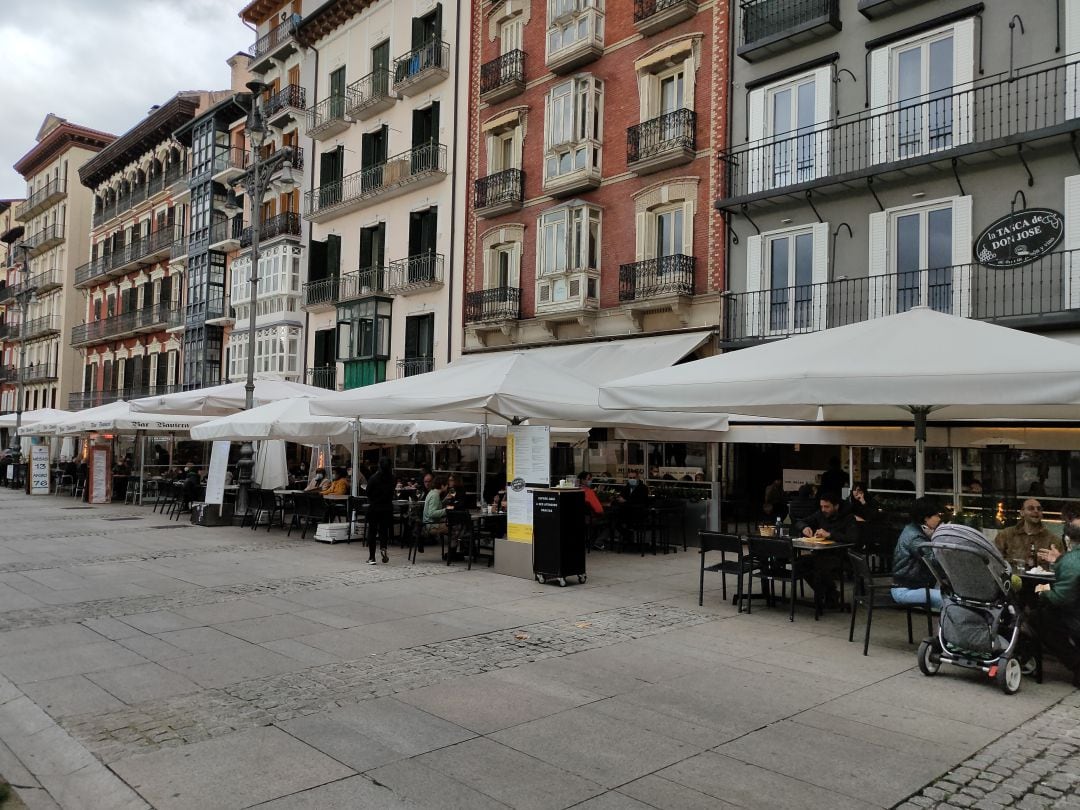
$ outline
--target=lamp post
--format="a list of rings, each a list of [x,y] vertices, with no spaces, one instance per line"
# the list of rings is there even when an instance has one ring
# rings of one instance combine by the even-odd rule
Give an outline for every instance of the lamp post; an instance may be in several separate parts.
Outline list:
[[[22,251],[22,262],[21,266],[22,282],[16,300],[19,304],[20,317],[19,332],[19,362],[16,375],[16,422],[11,439],[12,462],[16,465],[21,464],[21,439],[19,435],[24,407],[25,389],[25,367],[26,343],[24,338],[27,316],[27,305],[32,293],[28,283],[29,269],[29,246],[21,242],[17,247]]]
[[[231,217],[243,211],[235,197],[237,186],[241,183],[250,202],[251,239],[249,280],[250,292],[248,312],[245,399],[245,409],[249,410],[254,406],[255,340],[259,274],[258,273],[261,227],[261,205],[273,177],[280,170],[281,174],[276,183],[283,190],[290,190],[298,184],[293,173],[289,150],[281,150],[264,160],[261,153],[267,137],[267,129],[261,98],[267,87],[265,83],[256,80],[246,83],[252,97],[245,128],[251,149],[250,169],[233,185],[234,193],[224,209]],[[238,505],[245,506],[255,461],[253,445],[246,441],[241,447],[238,462]]]

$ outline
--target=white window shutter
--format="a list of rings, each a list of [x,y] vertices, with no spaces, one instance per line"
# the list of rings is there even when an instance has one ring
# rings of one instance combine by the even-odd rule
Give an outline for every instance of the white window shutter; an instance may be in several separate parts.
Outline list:
[[[689,256],[695,256],[693,244],[694,216],[695,212],[695,203],[693,199],[689,199],[683,203],[683,231],[682,238],[683,254]]]
[[[649,221],[652,215],[646,211],[641,211],[636,214],[636,242],[635,253],[636,261],[642,261],[649,257],[648,252],[647,254]]]
[[[889,271],[888,262],[888,215],[884,212],[876,212],[869,215],[868,300],[869,318],[879,318],[889,314],[893,311],[891,290],[893,286],[893,278]]]
[[[644,122],[653,117],[652,113],[653,105],[653,96],[656,91],[654,86],[656,83],[655,76],[646,72],[638,75],[639,103],[639,121]]]
[[[972,275],[972,196],[955,197],[952,210],[952,259],[953,267],[951,283],[952,297],[952,314],[970,318],[970,306]]]
[[[973,88],[975,57],[974,58],[975,22],[973,17],[955,23],[954,29],[954,92],[956,93],[953,114],[953,145],[961,145],[970,142],[974,106],[973,102],[974,92]]]
[[[828,223],[818,223],[812,227],[813,243],[812,274],[812,318],[814,331],[819,331],[827,328],[828,324],[827,318],[829,305],[829,253],[830,231]]]
[[[816,70],[814,74],[815,88],[815,120],[816,124],[814,138],[815,163],[814,168],[814,179],[830,175],[831,136],[832,132],[830,127],[833,117],[833,98],[834,84],[832,80],[833,65],[827,65]]]
[[[1080,308],[1080,253],[1076,253],[1080,248],[1080,175],[1064,177],[1064,250],[1067,251],[1064,258],[1064,299],[1070,309]]]
[[[692,51],[683,63],[684,67],[684,107],[691,110],[695,109],[696,65]]]
[[[763,265],[763,237],[756,235],[747,238],[746,245],[747,266],[746,271],[746,294],[743,298],[744,303],[742,313],[736,313],[745,326],[745,337],[755,338],[761,336],[763,302],[766,298],[761,294]]]
[[[750,91],[748,102],[748,131],[750,147],[745,153],[742,170],[746,193],[754,193],[767,187],[766,180],[772,173],[771,161],[772,149],[764,145],[763,141],[766,137],[765,107],[766,93],[763,87]]]
[[[886,161],[890,153],[888,141],[891,136],[889,131],[887,110],[890,100],[890,90],[891,70],[889,50],[886,46],[870,53],[870,80],[871,123],[867,135],[870,141],[872,161],[875,165]]]

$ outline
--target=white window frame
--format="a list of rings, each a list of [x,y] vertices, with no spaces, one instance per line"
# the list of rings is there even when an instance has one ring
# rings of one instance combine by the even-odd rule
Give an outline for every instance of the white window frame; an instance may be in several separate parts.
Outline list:
[[[500,22],[498,36],[500,44],[500,54],[504,55],[514,50],[523,50],[524,32],[525,19],[523,13],[515,13],[510,17]]]
[[[579,47],[582,43],[590,40],[602,49],[604,40],[604,0],[548,0],[547,30],[545,38],[547,61],[567,50]]]
[[[487,159],[488,163],[488,176],[511,169],[520,169],[522,157],[522,129],[520,121],[514,126],[491,131],[488,135]],[[503,153],[506,142],[510,142],[510,164],[504,166]]]
[[[786,335],[801,332],[821,331],[827,327],[830,232],[828,222],[791,227],[767,232],[751,237],[747,240],[746,295],[745,315],[747,335],[753,337]],[[785,321],[780,327],[774,327],[771,315],[773,303],[771,280],[771,244],[779,239],[792,239],[808,233],[812,236],[813,242],[809,306],[811,311],[809,323],[804,326],[796,322],[796,302],[795,285],[785,286],[787,307]]]
[[[914,158],[970,143],[974,105],[972,97],[975,62],[975,19],[970,17],[935,30],[883,46],[870,53],[870,87],[871,117],[868,131],[874,164],[896,160]],[[919,152],[902,155],[898,147],[897,134],[901,115],[905,115],[897,98],[897,54],[920,44],[927,44],[948,36],[953,37],[953,80],[951,102],[952,112],[952,143],[936,150],[928,148]],[[944,102],[927,100],[923,105],[924,120],[931,105]]]
[[[869,249],[868,310],[872,319],[896,313],[897,285],[895,233],[896,221],[899,217],[915,212],[935,210],[948,206],[952,209],[952,242],[951,246],[953,275],[951,282],[951,314],[970,317],[972,218],[972,196],[953,196],[909,205],[899,206],[869,215]],[[928,269],[921,268],[924,278],[920,283],[920,305],[927,305]]]
[[[572,77],[552,86],[545,98],[545,129],[544,184],[558,182],[582,172],[600,174],[601,170],[603,123],[604,82],[587,74]],[[557,105],[555,96],[569,86],[569,100],[565,102],[566,95],[560,95]],[[571,165],[564,171],[561,166],[563,159],[569,155]],[[570,116],[568,138],[565,117],[567,104]],[[579,154],[583,155],[584,165],[579,165]],[[551,171],[551,162],[554,158],[556,171]]]
[[[598,283],[602,261],[602,244],[603,212],[598,206],[583,203],[572,205],[564,205],[542,212],[537,219],[537,244],[536,277],[538,290],[542,284],[550,286],[551,294],[549,300],[543,301],[538,291],[536,305],[563,305],[571,301],[570,286],[573,281],[585,285],[587,298],[598,298]],[[551,265],[550,253],[563,254],[565,262],[563,266]],[[590,266],[589,260],[590,252],[595,258],[595,266]],[[595,235],[591,227],[595,221]]]
[[[520,287],[520,269],[522,249],[522,242],[510,241],[495,244],[488,248],[486,255],[484,289],[495,289],[503,287],[516,288]],[[507,256],[507,279],[505,284],[500,283],[500,260],[502,256]]]
[[[831,123],[834,117],[833,100],[833,65],[829,64],[749,91],[748,100],[748,134],[749,146],[744,157],[747,188],[750,193],[826,177],[831,171]],[[772,134],[772,100],[776,94],[789,89],[796,93],[798,87],[810,81],[814,82],[814,121],[809,131],[801,132],[797,129],[778,135]],[[809,154],[813,162],[813,169],[805,174],[790,173],[791,183],[785,182],[777,183],[775,165],[777,156],[792,150]]]

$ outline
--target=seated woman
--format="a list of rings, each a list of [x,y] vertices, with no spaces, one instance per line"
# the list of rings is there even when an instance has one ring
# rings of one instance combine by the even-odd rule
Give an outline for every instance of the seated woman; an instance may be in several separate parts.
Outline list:
[[[1074,685],[1080,685],[1080,517],[1065,508],[1062,516],[1066,521],[1064,539],[1068,550],[1063,555],[1054,548],[1038,551],[1040,561],[1050,563],[1056,576],[1053,584],[1040,584],[1036,586],[1036,595],[1044,610],[1040,626],[1042,642],[1048,650],[1061,660],[1063,664],[1074,672]]]
[[[447,491],[447,481],[441,475],[433,478],[431,486],[424,500],[423,513],[423,535],[430,537],[436,537],[446,534],[448,530],[446,519],[447,511],[444,505],[443,498]]]
[[[340,468],[335,471],[335,476],[333,482],[324,481],[320,490],[323,495],[342,496],[349,494],[349,481],[345,470]]]
[[[933,532],[942,522],[941,506],[932,498],[923,497],[915,501],[910,512],[911,522],[904,527],[898,539],[893,558],[893,585],[891,592],[893,600],[899,604],[925,605],[928,587],[931,606],[939,609],[942,604],[941,593],[930,570],[925,564],[917,547],[921,543],[929,542]]]
[[[325,468],[317,468],[314,475],[311,480],[304,489],[305,492],[320,492],[323,484],[326,479]]]

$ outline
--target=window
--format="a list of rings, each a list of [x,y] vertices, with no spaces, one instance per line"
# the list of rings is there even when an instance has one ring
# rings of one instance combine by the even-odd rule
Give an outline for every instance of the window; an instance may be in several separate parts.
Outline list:
[[[500,53],[505,54],[511,51],[523,49],[523,38],[524,20],[522,15],[518,14],[502,23],[499,28]]]
[[[520,168],[521,140],[521,129],[519,125],[495,132],[489,136],[488,159],[488,175],[494,174],[511,169]]]
[[[938,311],[964,316],[969,314],[970,284],[961,275],[970,259],[971,229],[971,196],[950,198],[916,205],[899,207],[870,215],[869,228],[870,259],[869,302],[871,315],[875,317],[906,311],[916,306],[928,306]]]
[[[406,317],[404,358],[406,361],[413,360],[424,360],[431,361],[434,357],[434,338],[435,316],[433,312],[420,315]],[[430,370],[430,367],[422,369],[423,371]],[[422,370],[418,368],[411,370],[416,371]],[[406,377],[410,369],[406,369]]]
[[[588,205],[561,207],[543,214],[540,219],[540,252],[538,266],[541,275],[548,275],[586,270],[599,270],[599,257],[601,213],[599,209]]]
[[[653,257],[658,258],[683,254],[683,241],[684,213],[682,205],[656,213],[656,236]]]
[[[594,43],[602,49],[603,43],[603,0],[548,0],[547,56],[549,61],[564,51],[588,43]]]
[[[823,330],[827,324],[829,223],[818,223],[807,226],[799,226],[751,237],[747,240],[747,294],[740,307],[744,313],[746,334],[752,336],[782,335]]]
[[[547,109],[545,183],[579,172],[600,172],[602,125],[603,81],[583,75],[554,86],[548,95],[546,105]]]
[[[965,19],[948,27],[873,51],[870,55],[870,86],[874,125],[872,135],[875,162],[906,159],[954,147],[969,142],[972,110],[971,88],[974,75],[974,19]]]
[[[752,142],[758,142],[747,154],[750,187],[752,191],[781,187],[810,180],[827,175],[829,170],[829,122],[832,115],[831,104],[832,78],[830,65],[814,71],[767,87],[750,91],[748,132]]]
[[[337,310],[338,330],[338,360],[345,361],[359,359],[388,359],[390,351],[390,329],[392,301],[374,298],[340,305]]]
[[[520,285],[520,271],[524,225],[506,225],[486,232],[482,236],[483,258],[483,289],[517,289]]]

